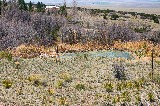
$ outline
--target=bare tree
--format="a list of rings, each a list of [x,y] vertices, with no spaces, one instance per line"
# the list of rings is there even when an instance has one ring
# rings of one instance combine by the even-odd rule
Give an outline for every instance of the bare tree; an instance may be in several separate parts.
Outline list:
[[[76,21],[77,8],[77,4],[76,0],[73,0],[73,4],[72,11],[73,20]]]

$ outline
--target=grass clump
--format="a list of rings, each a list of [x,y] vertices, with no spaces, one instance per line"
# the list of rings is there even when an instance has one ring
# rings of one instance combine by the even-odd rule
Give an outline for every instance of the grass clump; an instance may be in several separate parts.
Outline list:
[[[114,96],[112,103],[115,104],[119,102],[120,102],[120,94],[119,96],[118,94]]]
[[[8,89],[13,85],[13,82],[11,80],[7,79],[5,80],[3,80],[2,83],[5,88]]]
[[[135,94],[136,103],[137,105],[141,102],[141,98],[139,92],[136,96]]]
[[[3,59],[4,58],[10,61],[12,60],[12,54],[10,52],[6,51],[0,51],[0,59]]]
[[[68,82],[72,82],[72,78],[70,74],[65,72],[65,73],[60,74],[59,77],[64,80],[64,81],[70,83]]]
[[[125,90],[123,89],[127,90],[130,90],[134,88],[134,83],[131,81],[121,81],[123,82],[118,82],[117,85],[117,90],[120,91]]]
[[[57,80],[56,85],[56,87],[61,89],[64,85],[64,80]]]
[[[141,89],[141,86],[139,82],[138,81],[134,81],[134,87],[138,89],[138,90]]]
[[[123,90],[125,85],[124,82],[121,82],[117,83],[117,89],[118,91],[122,91]]]
[[[160,65],[160,61],[154,61],[159,65]]]
[[[33,85],[38,86],[47,86],[47,83],[42,80],[42,76],[38,74],[32,74],[34,75],[30,75],[28,78],[29,81],[33,83]]]
[[[75,90],[76,89],[80,91],[81,90],[85,90],[85,85],[83,84],[78,84],[75,86]]]
[[[145,79],[143,78],[141,78],[138,80],[133,81],[134,88],[137,88],[139,90],[143,87],[145,83]]]
[[[150,102],[154,102],[155,100],[154,94],[150,92],[149,94],[148,92],[148,99]]]
[[[59,105],[63,105],[64,106],[66,103],[66,97],[62,97],[58,100],[59,104]]]
[[[107,83],[104,85],[104,89],[105,88],[107,92],[112,92],[113,90],[113,84],[109,83]]]
[[[132,101],[131,100],[130,95],[128,91],[126,91],[122,93],[122,101],[125,102],[127,101],[128,102]]]
[[[130,81],[126,83],[126,87],[129,89],[133,89],[133,83]]]
[[[50,95],[54,95],[55,92],[54,89],[50,88],[47,90]]]
[[[160,85],[160,75],[155,75],[154,77],[154,81],[158,84]]]
[[[38,80],[42,77],[38,74],[33,74],[29,76],[28,79],[30,82],[37,80]]]

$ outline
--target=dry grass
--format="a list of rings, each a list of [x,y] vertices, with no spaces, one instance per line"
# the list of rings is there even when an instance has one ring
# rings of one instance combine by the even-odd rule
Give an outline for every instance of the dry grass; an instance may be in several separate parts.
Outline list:
[[[103,50],[113,49],[120,50],[126,50],[133,53],[133,54],[139,58],[146,57],[150,57],[151,55],[152,50],[154,47],[154,53],[155,57],[160,57],[160,45],[158,44],[154,46],[151,42],[146,41],[142,41],[126,42],[115,41],[113,46],[110,46],[106,44],[102,44],[95,42],[89,42],[85,44],[80,43],[74,44],[64,44],[66,43],[61,44],[57,44],[58,46],[58,51],[62,53],[67,52],[79,52],[86,51]],[[54,46],[52,47],[47,47],[32,45],[21,45],[14,49],[13,49],[10,51],[13,56],[16,57],[29,58],[33,58],[41,55],[42,54],[46,54],[50,56],[51,55],[55,54],[56,50]]]
[[[103,45],[96,42],[89,42],[85,44],[80,43],[69,45],[71,44],[62,44],[58,45],[60,46],[60,51],[63,52],[74,52],[83,51],[87,51],[100,50],[107,49],[110,47],[107,45]]]
[[[15,57],[28,58],[32,58],[40,56],[42,54],[46,54],[50,55],[55,52],[55,49],[52,47],[37,46],[35,45],[21,45],[17,47],[14,49],[13,49],[10,51],[13,56]]]
[[[38,56],[43,52],[45,51],[44,47],[40,47],[33,45],[21,45],[17,47],[11,51],[12,55],[16,57],[28,58],[32,58]]]
[[[151,43],[147,41],[136,41],[132,42],[115,42],[114,46],[112,47],[116,49],[127,50],[131,52],[136,53],[137,56],[144,57],[150,57],[152,52],[152,49],[154,49],[154,54],[156,57],[160,57],[160,45],[157,45],[155,46]]]

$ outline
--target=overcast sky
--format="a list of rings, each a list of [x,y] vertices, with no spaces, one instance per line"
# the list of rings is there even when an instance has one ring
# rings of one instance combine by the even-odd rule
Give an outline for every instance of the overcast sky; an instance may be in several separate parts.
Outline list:
[[[75,1],[82,2],[160,2],[160,0],[77,0]],[[58,3],[56,2],[60,3],[64,1],[64,0],[32,0],[30,1],[36,2],[40,1],[46,3]],[[72,2],[72,0],[66,0],[68,2]],[[28,2],[31,0],[26,0],[24,1]]]
[[[84,4],[82,5],[87,4],[91,5],[93,4],[108,5],[113,5],[117,6],[115,5],[119,6],[117,5],[126,6],[124,5],[133,6],[142,6],[146,7],[144,6],[160,7],[160,0],[76,0],[78,4]],[[37,3],[39,1],[44,3],[47,4],[63,3],[64,0],[24,0],[27,2],[31,1]],[[66,0],[66,1],[69,5],[70,2],[71,4],[73,0]]]

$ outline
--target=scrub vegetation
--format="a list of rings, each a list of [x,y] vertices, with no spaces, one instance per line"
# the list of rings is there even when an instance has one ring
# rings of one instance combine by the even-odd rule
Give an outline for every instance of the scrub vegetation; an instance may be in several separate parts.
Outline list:
[[[0,80],[0,106],[28,106],[32,105],[41,106],[75,106],[81,105],[84,106],[138,106],[148,106],[146,105],[156,106],[160,106],[160,26],[159,22],[160,16],[155,14],[149,14],[134,12],[130,12],[110,10],[90,9],[79,7],[78,8],[76,0],[73,0],[73,6],[67,8],[65,0],[63,5],[58,8],[48,9],[46,5],[41,2],[35,4],[31,2],[25,4],[24,0],[12,0],[8,1],[4,0],[0,0]],[[91,56],[87,53],[94,52],[99,53],[104,50],[105,51],[109,50],[123,52],[129,52],[134,57],[133,59],[119,58],[111,58],[100,56]],[[70,56],[72,58],[65,58],[66,55]],[[74,56],[70,55],[73,53]]]

